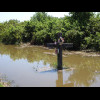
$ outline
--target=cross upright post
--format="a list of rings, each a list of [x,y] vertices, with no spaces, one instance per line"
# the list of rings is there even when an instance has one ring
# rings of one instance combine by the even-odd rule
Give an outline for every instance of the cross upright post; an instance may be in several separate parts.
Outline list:
[[[57,56],[57,62],[58,66],[57,64],[58,70],[62,70],[62,43],[60,42],[62,42],[60,38],[62,37],[62,33],[59,33],[58,36],[57,50],[58,48]]]

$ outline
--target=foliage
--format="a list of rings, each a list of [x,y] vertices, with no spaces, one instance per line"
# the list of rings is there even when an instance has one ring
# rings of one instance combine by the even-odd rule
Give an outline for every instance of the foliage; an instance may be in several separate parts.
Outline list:
[[[79,26],[86,26],[89,21],[90,17],[93,16],[93,12],[70,12],[71,16],[71,22],[74,22],[76,19],[78,22]]]
[[[83,32],[79,32],[78,30],[70,30],[66,32],[65,35],[65,42],[69,43],[73,43],[73,49],[76,50],[80,49],[80,46],[82,42],[82,38]]]
[[[23,33],[23,29],[20,24],[19,26],[18,23],[13,20],[14,21],[9,21],[8,23],[4,23],[5,26],[4,29],[2,29],[1,33],[0,31],[1,35],[0,33],[1,37],[1,39],[0,39],[3,43],[8,44],[17,44],[21,42],[22,37],[21,36],[22,31]],[[12,23],[13,22],[15,23]],[[7,27],[7,25],[8,25],[8,26]]]
[[[11,20],[1,23],[0,24],[0,42],[2,42],[6,44],[19,44],[22,42],[30,42],[31,44],[38,45],[45,45],[46,43],[50,43],[55,41],[56,40],[57,42],[57,34],[58,32],[62,32],[62,35],[66,43],[70,42],[74,44],[74,45],[73,49],[76,50],[85,49],[89,49],[100,50],[100,14],[96,14],[92,12],[70,12],[70,15],[72,16],[66,16],[62,18],[53,17],[48,15],[47,13],[43,12],[36,12],[30,19],[29,21],[19,22],[21,21],[15,20]]]

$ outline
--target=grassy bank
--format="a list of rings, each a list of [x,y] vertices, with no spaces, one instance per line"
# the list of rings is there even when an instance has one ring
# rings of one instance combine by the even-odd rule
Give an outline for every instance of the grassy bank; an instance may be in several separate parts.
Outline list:
[[[8,82],[0,82],[0,87],[9,87],[10,85],[10,83]]]
[[[5,87],[1,84],[0,82],[0,87]]]
[[[10,84],[11,82],[7,79],[6,75],[0,73],[0,87],[8,87],[12,84]]]

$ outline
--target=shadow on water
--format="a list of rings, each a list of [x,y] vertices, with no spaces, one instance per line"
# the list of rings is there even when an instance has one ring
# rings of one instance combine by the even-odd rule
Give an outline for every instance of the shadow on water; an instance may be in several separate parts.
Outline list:
[[[56,68],[57,69],[53,69],[45,71],[39,72],[42,73],[53,73],[58,72],[60,71]],[[69,69],[67,68],[63,68],[62,71],[66,69]]]
[[[42,73],[54,73],[58,71],[57,69],[51,69],[51,70],[39,72]]]

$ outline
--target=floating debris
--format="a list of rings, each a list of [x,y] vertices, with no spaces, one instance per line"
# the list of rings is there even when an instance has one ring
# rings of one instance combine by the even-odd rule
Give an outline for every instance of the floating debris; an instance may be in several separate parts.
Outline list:
[[[42,52],[49,55],[57,56],[56,55],[55,53],[47,52]]]
[[[51,70],[51,67],[49,67],[43,66],[45,67],[38,68],[37,71],[40,72],[47,71]]]
[[[97,71],[96,69],[95,73],[99,73],[100,75],[100,71]]]
[[[36,72],[42,73],[47,72],[54,72],[58,70],[50,67],[44,66],[45,67],[34,68]]]

